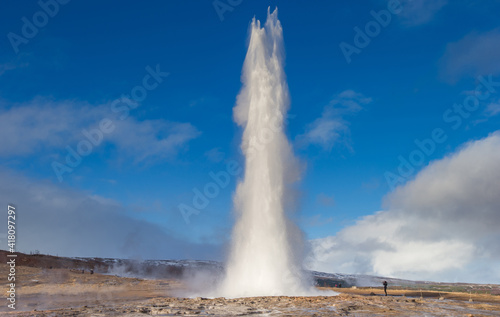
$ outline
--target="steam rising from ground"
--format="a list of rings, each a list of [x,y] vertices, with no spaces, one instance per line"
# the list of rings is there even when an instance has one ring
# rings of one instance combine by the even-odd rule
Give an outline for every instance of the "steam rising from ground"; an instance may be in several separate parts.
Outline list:
[[[296,160],[292,153],[291,147],[284,133],[284,117],[289,105],[288,89],[283,68],[283,43],[282,28],[275,10],[272,14],[268,11],[267,21],[262,29],[258,20],[252,20],[250,40],[242,74],[243,87],[238,97],[234,112],[235,121],[244,128],[242,147],[246,160],[245,164],[246,168],[243,181],[238,184],[234,201],[237,219],[233,233],[231,251],[226,270],[226,275],[219,291],[225,296],[290,295],[305,294],[307,288],[302,268],[303,252],[302,234],[286,216],[287,185],[298,179]]]

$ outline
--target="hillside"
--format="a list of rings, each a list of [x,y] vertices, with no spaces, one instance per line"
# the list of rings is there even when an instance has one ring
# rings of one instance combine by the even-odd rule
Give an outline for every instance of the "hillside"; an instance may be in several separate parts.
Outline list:
[[[56,269],[56,268],[88,271],[92,270],[97,273],[110,274],[124,277],[141,278],[157,278],[180,279],[187,276],[195,276],[200,272],[206,273],[216,279],[225,271],[222,263],[214,261],[184,260],[145,260],[141,261],[128,259],[98,258],[63,257],[39,254],[26,254],[17,252],[17,266],[25,266],[46,269]],[[494,284],[448,283],[424,281],[416,281],[401,279],[360,274],[327,273],[314,271],[309,271],[318,287],[334,287],[338,286],[347,287],[380,287],[383,281],[387,281],[392,288],[403,287],[409,289],[415,289],[485,293],[495,295],[500,295],[500,286]],[[6,263],[9,252],[0,249],[0,263]]]

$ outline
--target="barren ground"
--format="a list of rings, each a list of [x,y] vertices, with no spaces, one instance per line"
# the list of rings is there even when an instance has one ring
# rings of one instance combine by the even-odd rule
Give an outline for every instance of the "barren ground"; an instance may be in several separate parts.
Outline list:
[[[413,290],[390,290],[390,296],[381,296],[383,291],[377,288],[335,289],[341,293],[337,296],[297,297],[259,297],[234,299],[216,298],[212,299],[200,298],[181,298],[174,296],[185,288],[180,282],[172,280],[147,280],[89,273],[63,268],[53,269],[18,266],[16,274],[16,310],[7,309],[7,302],[0,308],[1,314],[7,316],[145,316],[149,315],[164,316],[182,315],[187,316],[247,316],[251,315],[260,316],[486,316],[500,316],[500,296],[459,293],[442,293],[427,291],[421,292]],[[7,276],[7,264],[0,264],[0,276]],[[4,297],[8,288],[4,287]]]

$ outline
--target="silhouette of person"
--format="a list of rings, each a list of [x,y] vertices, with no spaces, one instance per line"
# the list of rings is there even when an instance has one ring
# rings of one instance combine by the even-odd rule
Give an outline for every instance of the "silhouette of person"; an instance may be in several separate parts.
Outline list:
[[[387,281],[384,281],[383,284],[384,288],[385,296],[387,296],[387,288],[388,284]]]

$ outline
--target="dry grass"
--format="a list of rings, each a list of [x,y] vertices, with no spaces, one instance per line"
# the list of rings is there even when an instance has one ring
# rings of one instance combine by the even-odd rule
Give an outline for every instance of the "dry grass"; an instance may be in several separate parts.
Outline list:
[[[226,316],[264,315],[269,316],[418,316],[426,315],[437,316],[491,316],[500,315],[500,296],[471,294],[473,302],[469,302],[470,295],[466,293],[425,291],[398,289],[389,289],[390,296],[382,296],[383,292],[382,288],[358,288],[324,289],[340,292],[339,296],[295,297],[259,297],[234,299],[216,298],[212,299],[194,298],[178,298],[173,295],[184,287],[179,282],[164,280],[147,280],[98,274],[81,273],[81,271],[68,269],[51,269],[19,266],[17,270],[17,281],[18,309],[14,312],[7,312],[6,307],[0,307],[2,316],[129,316],[165,315],[205,316],[209,315]],[[0,275],[6,275],[9,267],[5,264],[0,264]]]

